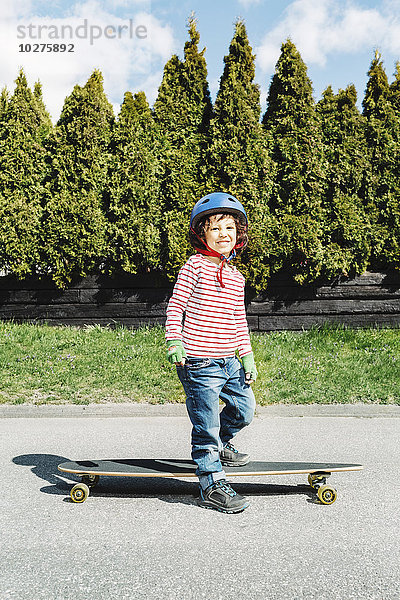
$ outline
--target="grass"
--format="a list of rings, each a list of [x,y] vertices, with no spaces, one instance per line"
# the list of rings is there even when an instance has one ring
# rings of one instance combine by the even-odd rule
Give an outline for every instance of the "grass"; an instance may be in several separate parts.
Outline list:
[[[62,403],[87,404],[91,402],[148,402],[153,403],[184,402],[184,395],[174,369],[165,359],[163,327],[146,327],[136,330],[121,327],[113,328],[94,326],[82,328],[0,322],[0,403],[34,403],[39,404]],[[328,326],[301,332],[252,333],[252,340],[259,376],[253,387],[258,403],[262,405],[280,403],[356,403],[400,404],[400,329],[353,329]]]

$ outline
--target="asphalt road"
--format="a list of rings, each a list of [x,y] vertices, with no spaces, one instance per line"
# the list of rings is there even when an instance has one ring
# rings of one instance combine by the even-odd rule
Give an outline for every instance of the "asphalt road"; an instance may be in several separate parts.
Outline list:
[[[250,498],[250,508],[238,515],[226,515],[196,506],[197,485],[189,480],[145,479],[103,479],[84,504],[74,504],[68,499],[72,480],[57,471],[57,465],[64,460],[106,458],[189,457],[190,424],[185,416],[171,411],[150,416],[126,416],[125,411],[81,417],[74,408],[57,416],[23,417],[29,413],[0,413],[1,499],[0,600],[161,599],[165,600],[338,599],[393,600],[400,597],[399,441],[400,427],[399,411],[360,410],[359,416],[346,416],[342,406],[325,416],[323,412],[306,411],[305,416],[286,416],[285,410],[263,411],[236,439],[238,449],[250,453],[255,460],[354,462],[366,465],[364,471],[332,474],[329,481],[338,489],[338,499],[331,507],[314,503],[305,475],[257,477],[245,481],[233,479],[236,489]]]

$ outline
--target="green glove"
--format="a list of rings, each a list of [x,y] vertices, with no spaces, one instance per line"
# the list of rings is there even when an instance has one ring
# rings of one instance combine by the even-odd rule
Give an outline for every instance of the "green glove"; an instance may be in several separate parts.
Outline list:
[[[180,363],[182,364],[184,362],[183,359],[187,357],[181,340],[170,340],[167,342],[168,346],[167,355],[167,359],[171,364]]]
[[[242,361],[246,377],[246,381],[251,382],[256,381],[258,374],[254,359],[254,355],[252,351],[251,353],[246,355],[242,357]]]

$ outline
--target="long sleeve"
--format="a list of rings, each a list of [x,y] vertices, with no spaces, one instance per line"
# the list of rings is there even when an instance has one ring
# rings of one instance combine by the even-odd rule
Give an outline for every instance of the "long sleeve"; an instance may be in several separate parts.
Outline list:
[[[243,291],[242,297],[235,311],[235,318],[237,330],[237,341],[240,358],[252,352],[251,342],[250,341],[249,332],[245,309],[244,300],[244,289]]]
[[[173,293],[169,301],[167,309],[166,334],[166,340],[182,340],[182,322],[184,313],[189,299],[193,292],[198,278],[198,274],[196,268],[189,260],[181,269],[178,275],[173,291]]]

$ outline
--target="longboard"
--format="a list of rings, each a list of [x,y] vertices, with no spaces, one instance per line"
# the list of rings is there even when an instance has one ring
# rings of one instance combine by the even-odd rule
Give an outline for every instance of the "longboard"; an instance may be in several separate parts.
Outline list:
[[[58,468],[61,472],[74,474],[81,477],[81,482],[73,486],[70,495],[73,502],[80,503],[86,500],[89,495],[89,490],[97,485],[99,478],[104,476],[137,477],[190,478],[195,477],[196,464],[192,460],[159,458],[161,459],[128,459],[71,461],[60,464]],[[308,483],[316,494],[320,502],[324,504],[331,504],[336,500],[337,494],[336,489],[326,483],[327,478],[334,472],[360,471],[364,467],[359,464],[297,462],[275,462],[251,461],[247,465],[239,467],[223,467],[228,478],[237,477],[247,477],[275,475],[308,474]]]

